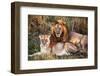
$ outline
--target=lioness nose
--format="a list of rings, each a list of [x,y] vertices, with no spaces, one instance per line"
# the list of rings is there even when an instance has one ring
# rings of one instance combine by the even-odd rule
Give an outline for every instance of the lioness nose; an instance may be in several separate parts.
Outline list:
[[[42,42],[44,46],[47,42],[47,40],[44,40]]]

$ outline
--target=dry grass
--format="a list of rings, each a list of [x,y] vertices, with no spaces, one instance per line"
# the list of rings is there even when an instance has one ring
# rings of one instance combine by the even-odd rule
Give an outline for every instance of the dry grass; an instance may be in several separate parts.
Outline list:
[[[41,54],[39,55],[33,55],[28,57],[28,60],[49,60],[62,59],[75,59],[86,58],[88,58],[81,55],[68,55],[58,56],[50,54]]]

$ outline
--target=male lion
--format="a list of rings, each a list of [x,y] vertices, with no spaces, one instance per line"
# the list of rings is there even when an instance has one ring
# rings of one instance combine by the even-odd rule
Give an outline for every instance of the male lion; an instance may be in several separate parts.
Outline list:
[[[68,41],[68,27],[66,26],[64,21],[62,20],[58,20],[56,21],[55,21],[54,25],[53,23],[51,27],[51,31],[50,44],[51,48],[52,47],[58,42],[63,42],[63,43],[67,41]]]

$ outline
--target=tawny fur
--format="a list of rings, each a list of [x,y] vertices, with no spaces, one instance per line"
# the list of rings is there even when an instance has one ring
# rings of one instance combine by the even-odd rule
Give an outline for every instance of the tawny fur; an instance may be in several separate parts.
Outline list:
[[[39,35],[40,41],[40,52],[33,54],[35,55],[46,54],[50,54],[51,48],[49,47],[50,41],[50,35]]]
[[[75,32],[71,32],[70,34],[70,38],[69,42],[70,42],[77,46],[78,48],[79,46],[79,48],[82,52],[86,52],[86,51],[88,47],[87,48],[88,44],[88,39],[87,35],[83,35]]]

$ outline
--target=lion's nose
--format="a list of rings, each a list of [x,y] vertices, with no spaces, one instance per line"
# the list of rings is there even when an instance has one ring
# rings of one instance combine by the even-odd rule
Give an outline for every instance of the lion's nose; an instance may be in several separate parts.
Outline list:
[[[58,27],[57,32],[58,35],[60,33],[60,29]]]

